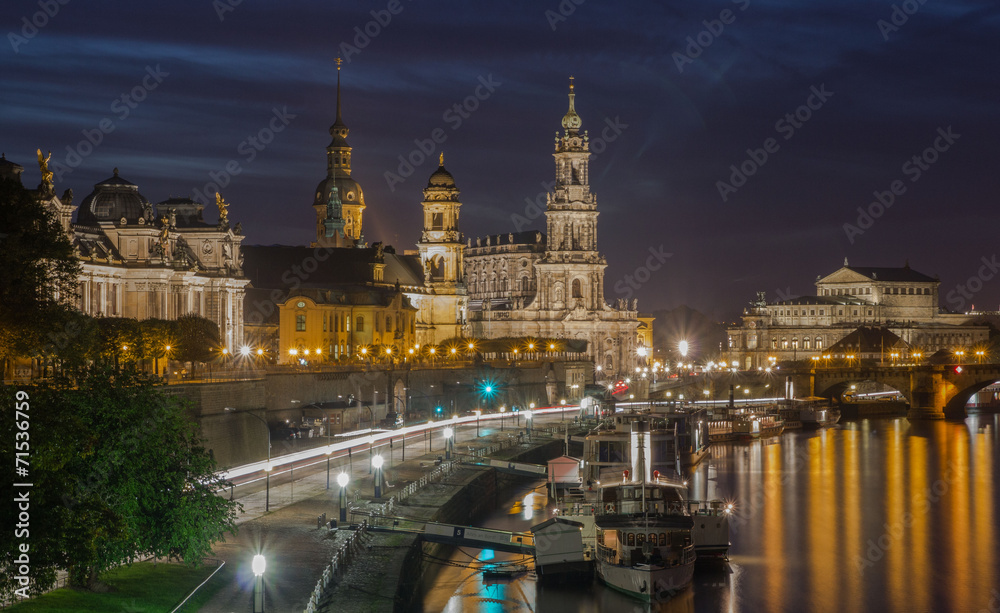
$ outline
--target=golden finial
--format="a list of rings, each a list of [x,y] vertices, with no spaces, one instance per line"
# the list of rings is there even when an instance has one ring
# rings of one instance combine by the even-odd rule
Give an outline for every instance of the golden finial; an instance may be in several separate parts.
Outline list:
[[[439,160],[439,166],[443,167],[444,154],[442,150],[440,153]]]
[[[573,91],[574,89],[574,77],[571,75],[569,78],[569,87],[570,91]]]

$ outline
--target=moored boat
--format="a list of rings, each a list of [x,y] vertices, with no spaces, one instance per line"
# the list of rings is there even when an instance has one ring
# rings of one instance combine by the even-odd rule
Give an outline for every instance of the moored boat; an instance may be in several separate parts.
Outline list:
[[[696,556],[692,536],[693,521],[682,495],[686,489],[683,484],[661,479],[657,471],[647,478],[644,454],[644,422],[635,422],[639,433],[638,458],[633,471],[624,470],[621,481],[601,484],[594,521],[597,531],[596,566],[598,578],[610,587],[643,601],[662,600],[687,587],[692,581]]]

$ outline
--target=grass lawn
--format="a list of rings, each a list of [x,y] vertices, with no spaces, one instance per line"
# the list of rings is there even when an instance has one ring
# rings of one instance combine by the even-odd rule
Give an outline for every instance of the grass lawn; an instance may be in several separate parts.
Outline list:
[[[110,571],[101,579],[115,591],[99,594],[67,588],[58,589],[6,609],[12,613],[69,613],[73,612],[168,613],[193,589],[203,581],[216,569],[213,565],[194,568],[178,564],[157,564],[155,568],[151,562],[142,562]],[[184,610],[194,610],[186,605]],[[201,589],[195,598],[201,596]]]

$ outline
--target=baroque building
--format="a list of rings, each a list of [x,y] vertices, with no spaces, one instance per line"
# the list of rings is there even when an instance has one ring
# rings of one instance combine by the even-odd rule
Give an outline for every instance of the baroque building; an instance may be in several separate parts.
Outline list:
[[[607,262],[597,249],[597,199],[589,185],[589,137],[575,108],[575,88],[571,77],[569,89],[569,108],[562,120],[563,133],[556,135],[554,151],[556,178],[554,192],[547,196],[546,233],[526,232],[477,239],[474,248],[470,240],[465,255],[466,284],[469,289],[469,322],[465,329],[470,336],[491,338],[514,337],[556,338],[586,340],[588,355],[607,373],[631,373],[637,362],[638,314],[636,301],[619,300],[613,308],[604,299],[604,272]]]
[[[989,326],[978,323],[975,316],[945,312],[939,306],[939,280],[905,266],[896,268],[850,266],[846,260],[838,271],[816,279],[816,294],[768,303],[762,292],[757,300],[744,311],[741,324],[728,329],[728,345],[723,352],[724,359],[745,369],[767,367],[771,360],[800,360],[847,352],[847,347],[868,348],[861,353],[871,354],[871,349],[864,339],[879,337],[879,346],[892,347],[890,352],[898,354],[902,346],[906,352],[928,357],[935,352],[968,349],[988,343]]]
[[[248,282],[242,275],[241,226],[230,227],[226,203],[217,195],[220,217],[214,225],[202,219],[203,206],[188,199],[172,198],[154,206],[139,191],[138,186],[121,177],[116,167],[112,176],[96,184],[77,208],[73,203],[73,192],[68,188],[61,197],[56,196],[46,158],[38,151],[42,181],[34,193],[54,214],[70,237],[81,265],[77,305],[83,313],[96,317],[110,317],[175,319],[188,313],[207,317],[218,325],[223,346],[231,351],[243,344],[243,295]],[[21,166],[11,175],[20,181]],[[78,207],[76,222],[70,220]]]

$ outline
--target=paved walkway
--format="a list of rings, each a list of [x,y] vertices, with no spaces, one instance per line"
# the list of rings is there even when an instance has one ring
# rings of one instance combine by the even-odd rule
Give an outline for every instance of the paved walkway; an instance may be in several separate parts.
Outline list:
[[[206,587],[222,584],[222,588],[199,610],[205,613],[245,613],[252,610],[253,578],[250,565],[254,554],[262,553],[268,562],[264,577],[267,599],[265,609],[269,612],[301,613],[305,608],[313,589],[333,554],[347,537],[347,531],[330,531],[326,528],[317,528],[317,517],[325,512],[329,520],[338,517],[339,489],[334,477],[343,470],[352,474],[348,489],[350,506],[365,507],[373,496],[373,478],[368,472],[368,459],[365,453],[363,458],[355,458],[352,471],[347,463],[331,466],[331,490],[326,489],[327,473],[325,463],[295,472],[296,480],[288,483],[272,484],[270,490],[270,512],[264,513],[266,492],[258,491],[238,499],[244,508],[238,533],[215,547],[213,556],[226,561],[226,566]],[[407,461],[399,463],[400,451],[384,468],[386,484],[382,497],[386,498],[435,469],[435,460],[445,452],[440,448],[428,453],[416,454],[424,451],[423,446],[407,445]],[[474,447],[486,447],[517,434],[508,428],[503,432],[483,429],[483,436],[476,439],[474,430],[460,432],[455,445],[456,453]],[[395,586],[394,569],[381,567],[378,554],[366,562],[359,561],[357,578],[372,573],[390,578]],[[440,486],[428,486],[405,503],[433,508],[440,499]],[[370,543],[373,554],[376,548],[408,546],[397,538]],[[376,586],[371,586],[373,599],[382,599]],[[536,435],[536,440],[550,440]]]

